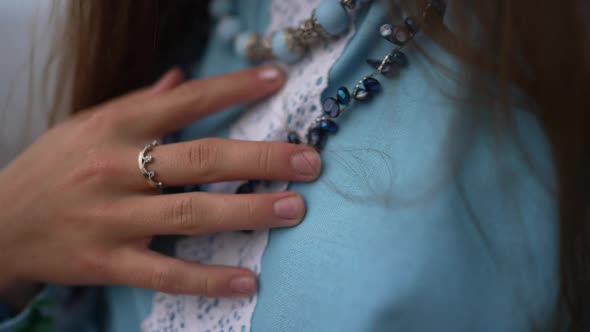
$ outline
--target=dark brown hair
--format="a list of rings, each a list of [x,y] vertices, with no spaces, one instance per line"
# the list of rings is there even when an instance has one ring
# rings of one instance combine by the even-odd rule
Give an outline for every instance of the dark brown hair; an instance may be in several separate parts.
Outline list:
[[[492,86],[468,75],[461,76],[481,100],[490,103],[497,114],[485,119],[503,119],[510,106],[509,86],[518,88],[528,96],[530,111],[535,113],[550,141],[557,171],[560,236],[561,292],[567,319],[573,324],[575,331],[590,330],[585,317],[590,315],[590,28],[590,2],[583,0],[453,0],[448,14],[458,19],[452,32],[437,19],[429,20],[424,29],[432,39],[473,69],[473,73],[492,73],[494,78]],[[206,36],[207,1],[183,0],[101,0],[68,2],[64,30],[59,36],[60,82],[70,82],[69,97],[57,99],[55,114],[60,109],[76,112],[146,84],[183,55],[177,52],[187,36]],[[420,13],[425,5],[424,0],[401,0],[402,5],[411,13]]]

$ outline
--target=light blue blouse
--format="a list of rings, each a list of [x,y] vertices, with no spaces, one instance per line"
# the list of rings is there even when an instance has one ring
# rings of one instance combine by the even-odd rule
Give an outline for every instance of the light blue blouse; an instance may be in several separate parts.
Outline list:
[[[290,188],[303,194],[308,204],[308,213],[303,223],[297,228],[271,231],[269,244],[263,258],[259,298],[252,324],[253,331],[502,331],[506,332],[549,331],[556,314],[559,278],[556,203],[552,193],[553,171],[546,138],[531,114],[515,110],[516,134],[509,138],[503,131],[500,139],[493,128],[475,115],[485,106],[451,99],[448,95],[460,95],[465,88],[446,78],[414,50],[407,50],[410,65],[398,78],[381,80],[385,91],[369,102],[356,104],[354,110],[341,116],[341,131],[330,139],[322,155],[324,166],[322,178],[313,184],[295,184]],[[380,58],[392,47],[377,34],[379,26],[387,21],[386,10],[376,3],[357,22],[357,33],[331,71],[325,96],[331,96],[340,85],[350,86],[371,70],[363,61],[369,57]],[[110,332],[135,332],[151,310],[153,291],[112,286],[107,291]],[[248,66],[214,37],[194,73],[195,78],[225,73]],[[184,140],[226,135],[228,126],[241,109],[236,108],[191,126],[181,133]],[[240,17],[244,26],[251,30],[264,31],[268,20],[269,0],[238,1]],[[417,41],[435,58],[455,68],[460,68],[449,56],[422,37]]]

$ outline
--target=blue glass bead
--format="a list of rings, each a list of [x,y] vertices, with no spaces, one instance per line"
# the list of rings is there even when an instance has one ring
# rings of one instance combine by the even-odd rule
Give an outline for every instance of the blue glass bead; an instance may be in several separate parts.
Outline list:
[[[293,63],[299,61],[304,54],[290,50],[288,46],[287,41],[288,36],[286,35],[287,31],[282,31],[275,34],[272,39],[272,51],[274,56],[280,60],[287,63]]]
[[[339,0],[322,0],[315,10],[315,15],[318,22],[323,29],[329,34],[333,36],[338,36],[347,30],[350,20],[348,12],[346,10],[341,4]]]
[[[391,57],[392,58],[394,62],[403,67],[407,66],[408,62],[407,56],[402,52],[401,51],[397,51],[393,53]]]
[[[329,119],[321,119],[319,125],[320,129],[321,129],[325,132],[327,132],[333,134],[337,133],[339,128],[337,124]]]
[[[354,95],[354,98],[357,100],[361,101],[365,100],[370,96],[368,91],[363,88],[359,88]]]
[[[335,118],[339,116],[340,112],[340,106],[338,103],[337,99],[330,97],[323,101],[323,109],[324,113],[330,117]]]
[[[301,141],[297,133],[295,132],[290,132],[287,138],[289,143],[294,144],[300,144],[301,142]]]
[[[381,91],[382,87],[381,83],[376,79],[372,77],[367,77],[363,82],[364,88],[370,93],[376,93]]]
[[[337,92],[337,102],[343,105],[348,105],[350,102],[350,94],[349,90],[345,87],[340,87]]]
[[[319,150],[320,150],[325,146],[326,138],[326,134],[321,128],[317,127],[315,127],[309,131],[307,136],[308,142],[307,141],[308,144],[313,146]]]
[[[254,192],[254,187],[250,182],[246,182],[246,183],[241,184],[236,191],[236,194],[250,194]]]
[[[419,33],[419,27],[417,23],[412,17],[409,17],[405,19],[405,23],[406,25],[413,34],[416,34],[418,31]]]
[[[240,23],[235,17],[227,16],[222,18],[219,22],[217,26],[217,33],[221,40],[225,42],[229,42],[230,41],[237,36],[240,31]]]
[[[380,72],[385,76],[389,78],[394,77],[399,72],[396,66],[395,65],[388,61],[383,66]],[[372,67],[378,70],[381,65],[382,61],[383,60],[367,59],[366,62]]]

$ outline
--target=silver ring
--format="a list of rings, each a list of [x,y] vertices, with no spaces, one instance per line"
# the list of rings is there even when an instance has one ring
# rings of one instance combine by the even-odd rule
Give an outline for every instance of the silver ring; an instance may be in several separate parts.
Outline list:
[[[153,170],[149,170],[146,166],[154,160],[153,156],[146,154],[154,148],[160,144],[155,140],[151,143],[146,145],[140,152],[138,156],[138,164],[140,171],[145,179],[146,179],[150,186],[160,189],[164,188],[163,183],[158,181],[154,180],[156,174]]]

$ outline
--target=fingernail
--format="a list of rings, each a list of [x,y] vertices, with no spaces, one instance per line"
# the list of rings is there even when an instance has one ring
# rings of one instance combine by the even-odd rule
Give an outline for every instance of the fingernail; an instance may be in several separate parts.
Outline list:
[[[308,150],[299,152],[292,156],[291,161],[292,166],[297,173],[304,176],[311,176],[315,177],[319,176],[321,165],[321,160],[319,154],[314,150]]]
[[[302,198],[296,195],[283,198],[275,202],[273,207],[275,215],[283,219],[290,221],[288,225],[292,225],[298,223],[304,214],[305,210],[305,205]]]
[[[265,81],[274,81],[283,76],[283,73],[278,67],[270,66],[260,70],[258,74],[259,79]]]
[[[234,278],[230,280],[230,289],[236,293],[241,294],[250,295],[256,291],[256,281],[254,277],[248,276],[239,276]]]

